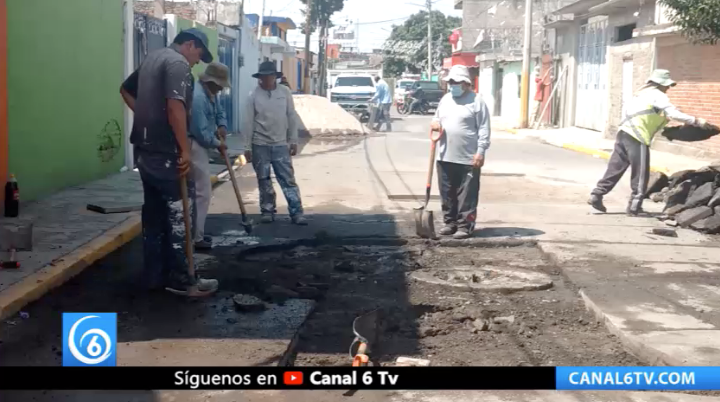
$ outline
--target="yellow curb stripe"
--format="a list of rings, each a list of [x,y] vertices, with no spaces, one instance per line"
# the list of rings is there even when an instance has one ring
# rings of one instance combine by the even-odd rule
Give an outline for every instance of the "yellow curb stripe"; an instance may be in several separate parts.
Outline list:
[[[578,145],[572,144],[562,144],[561,147],[565,149],[572,150],[581,153],[587,154],[598,157],[604,159],[608,159],[611,157],[611,153],[604,151],[596,149],[584,147]],[[656,172],[665,173],[663,174],[669,175],[670,169],[663,166],[651,165],[650,170]]]
[[[0,319],[5,319],[16,313],[27,304],[40,298],[52,289],[61,285],[97,261],[129,242],[141,233],[141,219],[140,214],[136,213],[122,223],[110,229],[101,235],[55,261],[53,265],[46,266],[31,274],[0,292]],[[218,175],[213,175],[210,180],[214,186],[219,180]]]

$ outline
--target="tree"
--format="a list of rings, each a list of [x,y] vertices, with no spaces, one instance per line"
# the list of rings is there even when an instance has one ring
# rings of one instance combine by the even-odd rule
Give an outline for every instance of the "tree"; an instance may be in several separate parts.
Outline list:
[[[326,65],[325,61],[326,41],[328,30],[332,25],[330,20],[333,14],[342,10],[344,6],[344,0],[313,0],[312,7],[312,15],[311,19],[313,23],[309,30],[312,34],[319,26],[320,32],[318,40],[319,45],[318,62],[318,74],[319,78],[317,92],[318,95],[323,95],[326,77],[325,70]],[[303,4],[307,5],[307,0],[301,0]],[[301,29],[305,30],[305,24],[301,24]]]
[[[421,11],[409,17],[402,25],[394,26],[389,37],[385,43],[383,50],[384,57],[383,66],[383,73],[387,76],[398,76],[404,72],[419,73],[427,68],[427,38],[428,16],[427,11]],[[432,11],[430,16],[432,25],[433,41],[434,46],[433,63],[435,71],[439,70],[442,64],[442,60],[452,55],[452,47],[447,39],[455,28],[461,26],[462,20],[457,17],[448,17],[439,11]]]
[[[671,9],[668,15],[671,21],[681,29],[684,35],[690,39],[693,43],[702,44],[716,44],[720,38],[720,1],[716,0],[661,0],[661,3],[665,4]]]

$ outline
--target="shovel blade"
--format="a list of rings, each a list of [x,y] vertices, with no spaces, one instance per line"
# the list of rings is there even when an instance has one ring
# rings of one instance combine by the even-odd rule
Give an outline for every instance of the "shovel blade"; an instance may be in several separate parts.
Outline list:
[[[429,239],[437,239],[434,226],[434,219],[433,212],[424,208],[419,208],[414,211],[415,216],[416,230],[417,235],[422,238]]]

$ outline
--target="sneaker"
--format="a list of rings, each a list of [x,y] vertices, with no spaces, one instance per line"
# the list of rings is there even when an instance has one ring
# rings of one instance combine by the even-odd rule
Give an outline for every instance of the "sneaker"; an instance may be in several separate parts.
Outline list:
[[[453,234],[453,238],[456,239],[466,239],[471,237],[471,233],[466,229],[460,228],[462,229],[459,229]]]
[[[183,288],[171,287],[167,287],[166,290],[174,294],[182,296],[191,297],[203,297],[208,296],[214,293],[218,290],[219,284],[218,280],[212,279],[205,279],[199,278],[194,285]]]
[[[209,243],[212,243],[212,236],[206,235],[204,237],[203,235],[203,240]]]
[[[268,224],[274,222],[274,215],[270,214],[263,214],[261,217],[260,222],[264,224]]]
[[[590,205],[595,209],[601,212],[606,213],[607,209],[604,205],[602,196],[596,195],[591,195],[591,198],[586,202]]]
[[[211,250],[212,248],[212,241],[207,241],[204,237],[203,240],[195,242],[194,245],[196,250],[200,251],[204,251]]]
[[[293,224],[301,226],[305,226],[308,225],[308,221],[307,220],[304,216],[300,215],[297,215],[293,217],[292,216],[291,220]]]
[[[449,225],[446,225],[440,229],[439,232],[440,235],[447,236],[455,234],[457,230],[457,227]]]

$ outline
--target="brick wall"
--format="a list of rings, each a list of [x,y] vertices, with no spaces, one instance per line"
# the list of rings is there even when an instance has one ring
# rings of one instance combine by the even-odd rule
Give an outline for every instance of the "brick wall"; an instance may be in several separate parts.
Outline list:
[[[165,1],[165,14],[174,14],[181,18],[191,21],[197,20],[197,14],[195,6],[189,2],[183,2]],[[154,16],[154,2],[152,1],[141,0],[141,1],[134,1],[134,11],[140,13],[152,16]]]
[[[720,46],[705,46],[693,45],[679,37],[673,37],[657,38],[657,68],[667,69],[671,71],[671,75],[679,84],[668,92],[671,101],[682,111],[691,115],[701,117],[720,125]],[[683,146],[698,149],[704,154],[720,155],[720,137],[715,137],[706,141],[695,143],[682,143]]]

